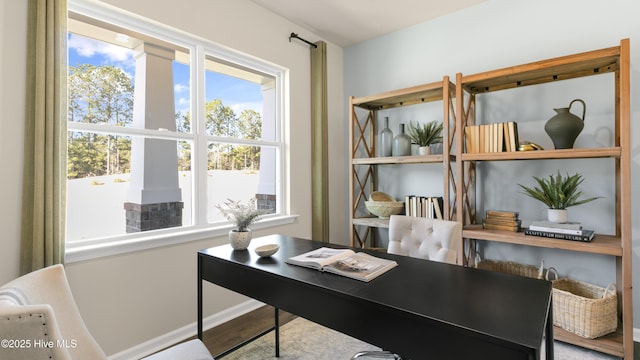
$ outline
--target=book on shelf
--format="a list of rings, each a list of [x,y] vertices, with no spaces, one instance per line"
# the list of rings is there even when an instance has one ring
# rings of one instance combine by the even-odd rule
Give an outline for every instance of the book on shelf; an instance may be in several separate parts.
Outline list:
[[[496,217],[510,219],[516,220],[517,218],[518,220],[519,212],[515,211],[495,210],[486,210],[485,212],[485,216],[487,217],[498,218]]]
[[[489,230],[498,230],[516,232],[520,232],[521,228],[519,221],[517,223],[509,224],[498,224],[487,222],[486,218],[482,223],[483,228]]]
[[[398,265],[395,261],[377,257],[361,252],[357,253],[350,249],[338,249],[326,247],[322,247],[287,259],[285,262],[289,264],[306,267],[347,277],[366,282],[368,282],[377,277],[390,270]]]
[[[528,227],[525,231],[525,235],[535,236],[567,240],[586,242],[592,241],[596,233],[592,230],[582,230],[582,234],[580,235],[548,231],[532,230]]]
[[[422,217],[438,219],[443,219],[444,199],[441,197],[431,197],[411,195],[405,195],[405,216]]]
[[[482,224],[483,228],[489,230],[497,230],[517,232],[521,231],[521,220],[518,219],[518,212],[512,211],[490,210],[485,211],[485,219],[483,219]]]
[[[574,222],[560,223],[556,223],[548,221],[535,221],[530,224],[529,229],[532,230],[552,232],[577,235],[582,235],[583,231],[581,223]]]
[[[517,123],[512,121],[507,122],[500,122],[489,124],[469,125],[464,128],[466,153],[481,153],[504,152],[517,151],[519,144],[517,129]]]

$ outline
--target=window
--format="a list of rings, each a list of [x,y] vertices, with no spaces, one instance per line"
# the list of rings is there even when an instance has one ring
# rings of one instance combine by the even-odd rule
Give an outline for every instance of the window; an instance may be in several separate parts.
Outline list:
[[[175,238],[181,234],[224,229],[227,224],[214,206],[228,199],[245,201],[255,196],[259,206],[269,211],[271,220],[284,215],[284,178],[282,174],[284,155],[282,105],[285,70],[173,30],[157,26],[96,5],[78,4],[71,2],[70,6],[68,43],[69,59],[68,166],[67,195],[67,249],[72,251],[82,247],[165,237]]]

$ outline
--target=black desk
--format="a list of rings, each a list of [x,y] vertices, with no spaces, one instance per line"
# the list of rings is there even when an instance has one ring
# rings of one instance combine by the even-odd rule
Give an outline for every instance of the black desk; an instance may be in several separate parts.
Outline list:
[[[546,281],[381,253],[373,254],[398,261],[399,266],[368,283],[310,269],[286,264],[285,259],[329,244],[277,235],[254,239],[248,251],[234,251],[227,245],[198,251],[198,337],[202,339],[202,279],[276,307],[413,360],[426,359],[539,359],[543,339],[546,334],[546,359],[553,360],[553,330],[551,312],[551,283]],[[265,243],[279,243],[280,249],[272,258],[259,258],[252,249]]]

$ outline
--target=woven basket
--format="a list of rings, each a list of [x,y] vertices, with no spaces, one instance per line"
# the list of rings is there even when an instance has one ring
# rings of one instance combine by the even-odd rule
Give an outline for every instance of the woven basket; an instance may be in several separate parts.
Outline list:
[[[614,332],[617,328],[617,297],[615,284],[611,284],[605,288],[565,278],[552,281],[553,293],[553,303],[554,325],[562,328],[581,337],[592,339]]]
[[[532,265],[527,265],[509,261],[483,260],[477,264],[477,268],[482,269],[505,273],[526,277],[533,278],[545,278],[540,276],[539,275],[539,267]]]

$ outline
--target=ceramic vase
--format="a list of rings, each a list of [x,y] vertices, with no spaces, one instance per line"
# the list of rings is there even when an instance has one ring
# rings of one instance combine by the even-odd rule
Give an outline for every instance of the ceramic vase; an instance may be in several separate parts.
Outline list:
[[[228,237],[229,235],[229,240],[231,247],[235,250],[246,250],[248,247],[252,238],[252,233],[250,229],[246,229],[245,231],[240,231],[233,229],[229,231]]]
[[[407,156],[411,155],[411,138],[405,132],[405,124],[400,124],[400,133],[394,137],[392,151],[392,156]]]
[[[568,219],[568,214],[566,209],[548,209],[548,221],[556,223],[566,223]]]
[[[380,134],[380,156],[386,157],[392,155],[393,133],[389,128],[389,118],[385,116],[384,124],[384,128]]]
[[[580,99],[576,99],[570,102],[569,107],[554,109],[557,114],[553,117],[549,119],[545,125],[545,130],[553,142],[555,149],[568,149],[572,148],[577,137],[583,129],[584,125],[584,119],[586,111],[586,104]],[[580,102],[583,106],[583,111],[582,118],[575,115],[570,112],[571,107],[574,102]]]

